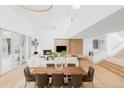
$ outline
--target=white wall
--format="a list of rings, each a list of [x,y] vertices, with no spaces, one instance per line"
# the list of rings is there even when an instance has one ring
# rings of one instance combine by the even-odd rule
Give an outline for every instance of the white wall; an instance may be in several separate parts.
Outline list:
[[[39,49],[38,49],[41,54],[43,51],[41,51],[47,49],[54,50],[54,39],[57,38],[66,38],[65,35],[66,32],[70,23],[70,19],[69,16],[64,16],[60,18],[55,18],[54,21],[55,27],[56,25],[56,30],[52,31],[46,31],[42,29],[38,30],[37,33],[36,35],[35,33],[35,37],[37,37],[39,41],[40,45],[39,43]]]
[[[88,39],[83,39],[83,56],[84,58],[89,55],[89,51],[92,51],[93,49],[92,39],[93,40],[92,38]]]
[[[99,62],[104,59],[107,58],[112,57],[114,55],[123,48],[124,48],[124,37],[122,37],[123,35],[122,36],[118,33],[111,33],[113,34],[109,34],[97,37],[92,38],[84,39],[84,46],[83,44],[84,51],[83,49],[84,53],[83,52],[84,56],[84,57],[89,58],[89,51],[93,51],[92,50],[94,51],[94,55],[92,61],[93,59],[93,63],[95,63]],[[102,42],[100,46],[99,49],[94,50],[93,47],[93,43],[92,45],[93,39],[105,40],[103,42],[103,44]],[[123,34],[122,32],[121,34]]]
[[[85,39],[87,38],[83,39],[84,43],[83,45],[83,49],[84,53],[83,51],[83,56],[91,61],[93,61],[93,63],[96,63],[102,60],[107,56],[106,51],[107,51],[106,46],[107,48],[106,44],[106,40],[105,42],[106,36],[101,36],[99,37],[89,38]],[[93,40],[96,39],[100,40],[99,43],[99,48],[97,49],[93,49]],[[89,51],[93,51],[93,57],[89,57]]]
[[[108,34],[107,37],[107,49],[108,57],[110,57],[117,53],[119,51],[123,48],[124,48],[124,38],[120,37],[122,36],[117,33],[112,33],[114,34]],[[123,43],[122,44],[122,42],[123,42]]]
[[[16,32],[28,35],[32,35],[33,31],[32,32],[32,27],[30,23],[22,17],[7,6],[0,6],[0,27],[3,28]]]

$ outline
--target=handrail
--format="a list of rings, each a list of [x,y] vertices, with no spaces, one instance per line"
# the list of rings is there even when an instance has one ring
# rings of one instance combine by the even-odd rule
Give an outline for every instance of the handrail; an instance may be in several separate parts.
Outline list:
[[[123,43],[124,43],[124,41],[122,41],[120,42],[111,49],[113,49],[117,48],[117,47]]]
[[[117,47],[123,43],[124,43],[124,41],[122,41],[120,42],[111,49],[113,49],[117,48]],[[100,51],[94,52],[93,50],[93,56],[102,52],[104,51]]]

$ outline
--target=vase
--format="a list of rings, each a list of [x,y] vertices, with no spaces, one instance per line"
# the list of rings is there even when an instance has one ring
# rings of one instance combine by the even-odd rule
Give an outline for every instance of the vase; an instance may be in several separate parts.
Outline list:
[[[63,69],[63,65],[62,58],[61,57],[57,57],[56,59],[56,63],[55,66],[58,71],[61,71]]]

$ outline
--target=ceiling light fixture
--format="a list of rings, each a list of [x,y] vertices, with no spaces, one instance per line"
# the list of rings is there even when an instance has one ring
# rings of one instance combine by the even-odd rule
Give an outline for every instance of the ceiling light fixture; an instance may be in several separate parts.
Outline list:
[[[34,12],[46,12],[51,10],[53,6],[54,5],[22,5],[20,6],[27,10]]]
[[[49,23],[48,21],[48,25],[43,26],[42,29],[45,31],[51,31],[49,30],[53,31],[51,30],[56,30],[56,26],[52,25],[52,19],[50,11],[48,14],[49,19],[48,18]]]

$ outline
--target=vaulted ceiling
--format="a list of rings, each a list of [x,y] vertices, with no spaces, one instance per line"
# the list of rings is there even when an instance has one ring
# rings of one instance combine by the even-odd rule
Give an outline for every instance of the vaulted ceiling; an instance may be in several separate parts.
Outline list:
[[[22,16],[27,20],[30,22],[31,22],[31,24],[35,27],[39,27],[39,28],[43,26],[44,25],[48,24],[49,20],[49,16],[52,20],[52,22],[55,26],[56,24],[53,22],[59,19],[62,19],[64,17],[70,17],[70,18],[75,14],[75,10],[73,10],[71,5],[63,5],[65,6],[61,5],[57,5],[53,6],[51,10],[46,12],[35,12],[27,10],[20,6],[16,6],[18,5],[14,6],[7,6],[9,7],[18,14]]]
[[[110,28],[114,29],[115,26],[114,25],[112,27],[112,22],[119,22],[116,24],[123,23],[123,17],[123,11],[117,12],[120,14],[114,17],[114,13],[118,11],[124,7],[122,6],[111,6],[113,5],[107,6],[82,6],[78,9],[74,9],[73,10],[72,5],[54,5],[52,9],[48,12],[34,12],[27,10],[20,6],[14,5],[16,6],[7,6],[11,9],[19,15],[20,15],[25,19],[31,23],[33,28],[36,30],[41,30],[43,26],[47,25],[49,22],[49,17],[51,17],[52,23],[54,25],[60,28],[56,30],[58,31],[56,32],[64,31],[65,34],[66,32],[66,36],[70,38],[73,37],[74,39],[74,37],[78,38],[91,37],[102,34],[106,34],[107,33],[112,32]],[[102,32],[107,32],[105,33],[100,33]],[[64,26],[66,25],[64,24],[68,25],[69,26]],[[109,25],[106,24],[110,23],[109,24]],[[63,28],[67,27],[66,28],[66,29]],[[120,18],[117,17],[119,16]],[[120,26],[118,25],[117,25],[116,26]],[[73,22],[72,20],[73,18]],[[65,21],[65,24],[64,23]]]

